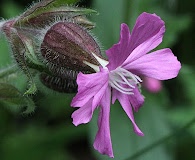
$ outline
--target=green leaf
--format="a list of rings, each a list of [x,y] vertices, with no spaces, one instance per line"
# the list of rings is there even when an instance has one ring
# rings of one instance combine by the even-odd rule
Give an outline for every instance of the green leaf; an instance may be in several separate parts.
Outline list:
[[[23,97],[21,93],[13,86],[8,84],[2,83],[0,83],[0,100],[1,102],[5,102],[9,104],[22,105],[24,104]]]
[[[25,114],[32,113],[34,111],[35,107],[35,105],[33,101],[28,97],[23,96],[23,95],[18,89],[13,86],[9,84],[4,83],[0,83],[0,102],[4,104],[5,106],[9,108],[13,111],[16,111],[21,110],[22,107],[26,107],[23,113]]]

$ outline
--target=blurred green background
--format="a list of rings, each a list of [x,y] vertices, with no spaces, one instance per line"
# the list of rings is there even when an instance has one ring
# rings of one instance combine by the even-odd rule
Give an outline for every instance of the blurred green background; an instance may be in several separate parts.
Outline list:
[[[165,22],[166,26],[166,31],[163,42],[158,48],[169,47],[182,63],[182,68],[177,78],[175,79],[163,82],[163,89],[158,93],[151,93],[143,89],[143,93],[146,98],[145,104],[135,116],[136,121],[138,125],[145,134],[145,137],[138,137],[133,133],[131,123],[123,111],[118,103],[111,107],[111,133],[115,159],[118,160],[127,160],[132,159],[141,160],[195,160],[195,125],[191,124],[187,129],[179,130],[195,117],[195,61],[195,50],[194,46],[195,38],[195,0],[100,0],[82,0],[78,6],[91,8],[98,11],[99,15],[92,16],[88,17],[97,24],[96,28],[92,31],[101,44],[102,51],[110,48],[113,44],[118,42],[120,25],[123,21],[132,28],[138,15],[143,12],[157,13]],[[36,106],[35,112],[28,115],[20,115],[21,108],[16,105],[7,105],[0,101],[0,160],[41,160],[45,159],[50,160],[106,160],[111,159],[106,156],[101,155],[93,149],[93,142],[97,129],[97,110],[92,120],[89,124],[76,127],[72,124],[71,114],[75,110],[70,107],[71,98],[75,95],[54,92],[41,85],[38,78],[34,77],[39,90],[37,94],[32,97]],[[0,17],[6,19],[15,17],[21,13],[31,4],[32,0],[2,0],[0,4]],[[13,57],[6,41],[1,34],[0,43],[0,68],[7,67],[14,62]],[[21,93],[25,92],[27,85],[27,80],[21,71],[11,75],[7,78],[1,79],[0,82],[7,82],[17,88]],[[142,152],[143,149],[160,140],[161,145],[157,145],[146,152]],[[168,135],[179,132],[167,140],[162,140],[168,136]],[[135,154],[138,157],[132,158]]]

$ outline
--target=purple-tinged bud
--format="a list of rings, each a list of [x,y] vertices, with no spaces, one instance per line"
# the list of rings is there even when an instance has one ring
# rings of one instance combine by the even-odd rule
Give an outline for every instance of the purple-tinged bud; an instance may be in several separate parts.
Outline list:
[[[43,84],[55,90],[62,92],[75,92],[77,88],[76,79],[77,75],[80,71],[86,73],[91,73],[95,72],[94,70],[83,62],[86,61],[96,65],[100,65],[98,61],[94,58],[93,53],[102,58],[100,49],[98,45],[92,36],[82,27],[75,23],[71,22],[58,22],[49,29],[46,33],[44,37],[43,41],[41,45],[41,53],[43,57],[47,64],[49,64],[50,70],[53,74],[52,76],[43,74],[40,78]]]
[[[66,69],[77,71],[89,72],[90,73],[95,71],[84,63],[82,62],[86,61],[96,65],[100,65],[98,61],[96,60],[92,54],[93,53],[97,55],[97,56],[101,56],[100,49],[98,45],[94,39],[85,29],[74,23],[70,22],[59,22],[51,27],[46,33],[43,41],[41,45],[41,53],[44,59],[50,64],[54,65],[59,68],[63,67]]]

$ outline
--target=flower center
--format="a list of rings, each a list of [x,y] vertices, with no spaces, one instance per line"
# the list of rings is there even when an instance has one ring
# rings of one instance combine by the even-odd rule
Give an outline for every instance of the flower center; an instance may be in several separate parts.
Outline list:
[[[114,88],[122,93],[132,95],[133,93],[134,95],[133,90],[136,86],[137,85],[139,85],[142,81],[140,77],[123,68],[119,67],[117,68],[109,73],[109,82],[110,86]]]

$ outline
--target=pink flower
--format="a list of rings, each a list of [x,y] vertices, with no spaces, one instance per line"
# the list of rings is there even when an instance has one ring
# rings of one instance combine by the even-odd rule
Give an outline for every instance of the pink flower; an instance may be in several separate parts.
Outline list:
[[[144,77],[143,85],[149,92],[153,93],[157,93],[161,91],[162,87],[162,82],[159,80],[152,78],[148,77]]]
[[[111,96],[113,104],[117,98],[132,123],[135,133],[140,136],[144,135],[135,122],[133,114],[133,110],[136,111],[142,106],[144,99],[139,90],[139,86],[142,81],[139,76],[145,76],[161,80],[171,79],[177,76],[180,69],[181,65],[170,49],[163,49],[146,54],[155,48],[161,43],[165,29],[164,23],[156,14],[142,13],[138,18],[134,27],[131,36],[128,26],[125,24],[121,24],[120,41],[109,49],[106,52],[109,62],[102,59],[92,53],[102,66],[96,66],[88,62],[83,62],[93,68],[98,73],[90,74],[85,74],[79,73],[77,78],[78,92],[72,101],[71,105],[72,107],[81,107],[72,114],[73,124],[76,126],[83,123],[87,123],[91,120],[94,110],[99,107],[98,130],[93,147],[102,154],[106,154],[110,157],[114,157],[113,152],[110,133],[110,125],[109,123]]]

